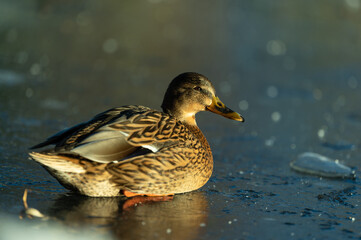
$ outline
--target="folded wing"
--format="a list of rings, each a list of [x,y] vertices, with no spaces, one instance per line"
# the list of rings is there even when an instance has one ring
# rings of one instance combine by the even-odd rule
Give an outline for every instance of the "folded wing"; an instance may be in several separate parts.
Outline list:
[[[58,133],[51,137],[46,141],[35,146],[33,148],[43,147],[48,145],[55,144],[54,149],[50,150],[56,153],[71,154],[77,154],[87,159],[98,162],[105,163],[122,160],[149,152],[156,152],[160,149],[175,144],[179,139],[179,135],[182,131],[183,125],[178,123],[175,119],[163,113],[140,106],[123,106],[125,107],[115,108],[99,114],[89,121],[75,126],[71,128]],[[178,138],[175,137],[178,133]]]

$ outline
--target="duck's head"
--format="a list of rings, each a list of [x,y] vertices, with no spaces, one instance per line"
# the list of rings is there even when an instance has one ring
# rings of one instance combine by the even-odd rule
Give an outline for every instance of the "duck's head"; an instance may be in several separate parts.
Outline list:
[[[233,111],[224,105],[216,95],[214,86],[212,84],[205,76],[197,73],[188,72],[179,75],[174,79],[172,81],[168,87],[163,100],[162,107],[163,111],[175,117],[179,120],[188,124],[196,125],[195,114],[201,111],[210,111],[212,112],[233,120],[244,122],[244,118],[239,114]]]

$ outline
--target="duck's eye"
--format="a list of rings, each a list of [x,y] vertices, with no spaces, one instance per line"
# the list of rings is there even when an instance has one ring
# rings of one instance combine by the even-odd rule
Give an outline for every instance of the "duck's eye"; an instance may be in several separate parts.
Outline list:
[[[198,86],[195,86],[193,89],[197,91],[202,91],[202,88]]]

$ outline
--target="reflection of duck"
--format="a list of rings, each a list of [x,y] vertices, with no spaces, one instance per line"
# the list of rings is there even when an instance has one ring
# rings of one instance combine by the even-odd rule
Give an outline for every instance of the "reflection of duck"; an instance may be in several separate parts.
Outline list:
[[[196,239],[202,229],[201,226],[207,223],[208,213],[208,203],[203,193],[198,191],[187,194],[181,194],[171,201],[159,202],[148,201],[152,197],[141,197],[148,198],[147,202],[123,210],[123,206],[132,199],[127,199],[119,197],[115,198],[90,198],[77,195],[62,195],[55,203],[49,211],[49,215],[56,218],[68,226],[74,227],[79,226],[94,227],[105,232],[109,232],[115,235],[119,239],[165,239],[170,238],[175,239]]]
[[[169,195],[186,192],[198,189],[206,183],[212,174],[213,160],[209,144],[196,124],[195,117],[196,112],[207,110],[234,120],[243,121],[242,117],[228,108],[216,97],[214,88],[210,81],[204,76],[196,73],[184,73],[175,78],[170,84],[167,90],[162,105],[163,113],[143,106],[126,106],[112,109],[97,115],[91,120],[58,133],[44,142],[32,147],[37,148],[55,144],[53,149],[38,153],[34,152],[30,153],[31,157],[45,167],[61,184],[70,189],[89,196],[117,196],[123,192],[127,197],[138,195]]]
[[[113,224],[115,219],[119,213],[119,207],[125,201],[118,197],[111,198],[107,197],[103,198],[91,198],[74,194],[64,194],[56,200],[55,204],[51,208],[49,211],[49,216],[54,217],[69,226],[75,227],[78,226],[94,225],[95,226],[104,226],[108,227]]]

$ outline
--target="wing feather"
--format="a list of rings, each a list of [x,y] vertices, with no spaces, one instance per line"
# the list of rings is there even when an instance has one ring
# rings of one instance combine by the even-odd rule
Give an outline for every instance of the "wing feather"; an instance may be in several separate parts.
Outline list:
[[[135,155],[145,154],[150,152],[140,150],[145,148],[155,152],[163,148],[176,144],[179,140],[175,135],[182,131],[183,125],[179,123],[176,119],[164,113],[140,106],[125,106],[118,108],[114,108],[97,115],[94,118],[87,122],[79,124],[69,129],[58,133],[51,137],[46,141],[33,147],[41,147],[52,144],[56,144],[53,151],[61,153],[73,153],[96,162],[106,163],[123,160]]]

